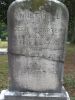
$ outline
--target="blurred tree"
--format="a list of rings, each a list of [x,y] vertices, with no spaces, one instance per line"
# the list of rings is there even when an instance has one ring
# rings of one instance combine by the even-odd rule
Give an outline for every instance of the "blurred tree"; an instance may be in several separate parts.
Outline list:
[[[7,10],[11,2],[15,0],[0,0],[0,23],[1,21],[7,23]]]
[[[10,4],[13,0],[0,0],[0,38],[3,40],[5,40],[8,35],[7,30],[6,23],[7,25],[7,10]]]
[[[6,23],[2,23],[1,21],[0,26],[0,38],[3,40],[5,40],[8,35],[7,32],[7,28],[5,24]]]
[[[72,42],[73,43],[75,43],[75,0],[65,0],[64,2],[68,8],[69,12],[69,17],[70,15],[69,20],[69,33],[68,40]]]

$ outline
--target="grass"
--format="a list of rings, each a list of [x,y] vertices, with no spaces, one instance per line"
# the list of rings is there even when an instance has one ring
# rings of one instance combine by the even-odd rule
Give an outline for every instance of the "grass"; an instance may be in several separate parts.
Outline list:
[[[65,61],[65,71],[64,84],[66,88],[67,91],[69,92],[70,96],[75,96],[75,45],[67,45],[67,53]],[[74,100],[74,99],[73,98],[73,100]]]
[[[75,75],[72,73],[65,75],[64,80],[64,84],[66,88],[67,91],[69,92],[70,96],[75,96]]]
[[[7,88],[8,84],[8,63],[7,56],[3,55],[4,56],[0,55],[0,90],[4,89],[2,88]]]
[[[75,100],[75,97],[71,97],[71,100]]]
[[[67,54],[73,54],[75,49],[75,44],[70,44],[72,45],[67,45]]]
[[[0,90],[1,90],[8,87],[8,60],[6,55],[0,55]],[[8,45],[7,41],[0,41],[0,48],[7,48],[8,46]]]
[[[69,93],[71,98],[71,100],[75,100],[75,45],[67,45],[67,53],[65,61],[65,74],[64,81],[64,85],[66,89]],[[1,90],[8,87],[8,60],[6,55],[0,55],[0,90]]]
[[[8,45],[7,41],[0,41],[0,48],[7,48]]]

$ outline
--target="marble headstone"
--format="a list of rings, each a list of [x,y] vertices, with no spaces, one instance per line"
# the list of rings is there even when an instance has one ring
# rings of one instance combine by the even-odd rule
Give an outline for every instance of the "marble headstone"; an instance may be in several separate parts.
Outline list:
[[[3,90],[0,95],[0,100],[70,100],[68,93],[66,91],[63,86],[63,78],[64,66],[65,48],[65,44],[67,35],[68,25],[69,16],[68,11],[65,5],[59,1],[57,0],[15,0],[10,6],[8,10],[8,30],[9,34],[8,41],[8,56],[9,68],[10,86],[8,90]]]
[[[13,2],[8,11],[8,27],[9,37],[8,52],[9,58],[10,76],[10,90],[27,91],[34,91],[43,92],[48,91],[55,92],[61,92],[62,88],[63,80],[64,58],[65,49],[64,51],[64,49],[68,26],[68,12],[64,4],[60,3],[59,1],[51,0],[44,1],[44,4],[37,9],[35,11],[32,7],[32,0],[20,0],[22,1],[17,1]]]

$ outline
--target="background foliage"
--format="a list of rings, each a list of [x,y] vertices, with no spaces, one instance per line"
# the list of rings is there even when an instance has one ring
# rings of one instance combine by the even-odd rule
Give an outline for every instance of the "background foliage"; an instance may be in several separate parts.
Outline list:
[[[58,0],[64,3],[68,8],[70,17],[69,20],[69,30],[68,41],[73,42],[71,43],[75,43],[75,0]],[[7,10],[10,4],[11,3],[15,0],[0,0],[0,38],[3,38],[3,40],[6,35],[7,37],[7,32],[4,31],[6,31],[7,19]],[[2,37],[2,35],[3,35],[3,36]]]

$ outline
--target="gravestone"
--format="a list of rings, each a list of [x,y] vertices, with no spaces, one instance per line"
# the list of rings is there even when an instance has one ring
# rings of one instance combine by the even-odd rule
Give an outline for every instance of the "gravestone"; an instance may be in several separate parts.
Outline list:
[[[5,91],[4,96],[5,94],[5,100],[22,100],[29,99],[27,100],[34,99],[38,100],[40,99],[59,100],[69,100],[69,96],[63,86],[63,77],[64,63],[65,47],[65,43],[67,35],[68,25],[68,20],[69,18],[68,11],[65,5],[60,2],[56,0],[15,0],[10,6],[8,10],[8,30],[9,34],[8,43],[8,57],[9,65],[10,81],[10,85],[9,90]]]

